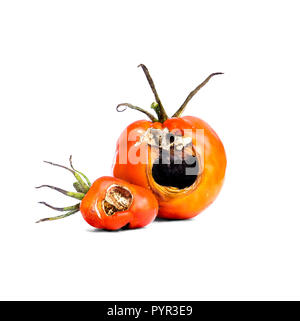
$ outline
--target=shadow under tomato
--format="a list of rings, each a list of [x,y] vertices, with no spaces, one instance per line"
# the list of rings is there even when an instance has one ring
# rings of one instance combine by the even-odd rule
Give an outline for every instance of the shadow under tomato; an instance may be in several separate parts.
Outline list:
[[[195,218],[181,219],[170,219],[166,218],[156,217],[156,220],[155,218],[154,223],[169,222],[186,222],[191,221]]]
[[[118,230],[111,230],[103,229],[91,228],[87,229],[87,232],[98,233],[117,233],[131,231],[143,229],[146,227],[131,229],[129,228],[129,224],[126,225],[120,229]]]
[[[103,229],[91,228],[87,229],[87,232],[96,233],[118,233],[131,231],[140,230],[147,228],[147,226],[140,228],[131,229],[129,228],[129,224],[127,224],[127,225],[118,230],[109,230]],[[155,219],[150,225],[153,223],[161,223],[170,222],[168,223],[175,222],[181,222],[182,225],[185,222],[190,222],[194,220],[194,218],[184,219],[170,219],[158,217],[155,218]]]

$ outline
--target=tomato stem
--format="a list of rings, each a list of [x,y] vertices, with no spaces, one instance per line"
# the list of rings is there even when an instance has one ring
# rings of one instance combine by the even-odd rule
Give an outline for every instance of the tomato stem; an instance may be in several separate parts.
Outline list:
[[[220,75],[224,73],[220,72],[216,72],[218,73],[213,73],[210,75],[199,85],[189,94],[184,102],[181,106],[172,117],[172,118],[176,117],[180,117],[185,109],[188,103],[201,88],[206,85],[206,84],[212,77],[216,75]]]
[[[77,192],[70,192],[54,186],[48,185],[42,185],[35,188],[47,187],[55,190],[63,194],[81,201],[84,197],[90,188],[91,183],[87,177],[81,172],[74,169],[72,162],[72,154],[69,158],[69,162],[72,169],[65,166],[50,162],[45,161],[45,163],[65,169],[71,172],[75,177],[77,181],[73,185],[76,191]],[[55,207],[45,202],[38,202],[54,210],[58,211],[69,212],[67,213],[53,217],[44,218],[36,222],[37,223],[41,222],[46,221],[61,219],[74,214],[79,211],[80,207],[80,203],[71,206],[63,207]],[[86,180],[86,184],[81,177],[81,175]]]
[[[91,183],[89,179],[88,179],[86,175],[81,172],[77,170],[73,167],[72,159],[72,155],[70,155],[69,160],[70,165],[73,170],[77,173],[81,175],[85,179],[88,186],[89,187],[91,187]]]
[[[59,211],[68,211],[75,210],[75,209],[79,210],[80,204],[81,203],[76,204],[72,206],[64,207],[55,207],[45,202],[39,202],[39,204],[42,204],[54,210]]]
[[[118,105],[117,105],[116,109],[118,112],[122,112],[126,110],[128,106],[130,108],[136,110],[137,110],[145,114],[150,118],[152,122],[156,122],[158,121],[153,115],[142,108],[133,105],[128,103],[122,103]],[[120,109],[121,106],[125,106],[126,108]]]
[[[85,192],[82,188],[80,184],[79,184],[77,181],[73,183],[73,186],[76,191],[81,193],[85,193]]]
[[[153,102],[151,105],[151,108],[155,111],[158,118],[159,119],[161,119],[162,121],[160,122],[164,122],[163,121],[162,119],[164,119],[162,114],[161,113],[161,109],[158,103],[157,102]]]
[[[74,175],[81,187],[81,189],[85,192],[87,192],[89,190],[90,186],[85,183],[79,174],[79,173],[85,177],[84,175],[77,171],[73,169],[71,169],[65,166],[54,163],[48,161],[44,161],[44,162],[53,166],[57,166],[58,167],[63,168],[69,171]],[[69,160],[72,167],[72,155],[71,155]],[[88,183],[90,184],[89,180]]]
[[[156,89],[152,78],[147,67],[143,64],[141,64],[137,67],[141,67],[143,70],[146,76],[148,82],[150,86],[155,97],[155,99],[158,105],[157,109],[159,109],[159,112],[157,113],[159,116],[159,121],[162,123],[169,118],[162,104]],[[156,108],[155,110],[157,111]]]
[[[57,216],[53,217],[49,217],[41,219],[35,222],[38,223],[46,221],[49,221],[61,219],[67,217],[76,213],[80,210],[77,209],[72,211],[71,211],[67,213]]]
[[[63,194],[76,199],[81,200],[84,198],[85,194],[85,193],[74,192],[70,192],[54,186],[48,185],[42,185],[35,188],[37,188],[37,189],[45,187],[47,187],[51,189],[53,189]]]

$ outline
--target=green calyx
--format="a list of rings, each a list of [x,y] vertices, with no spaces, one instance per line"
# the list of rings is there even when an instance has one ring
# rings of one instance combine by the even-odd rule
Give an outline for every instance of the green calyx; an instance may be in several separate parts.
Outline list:
[[[162,123],[169,118],[168,117],[163,114],[162,113],[160,106],[157,102],[153,102],[151,105],[151,107],[155,112],[157,116],[161,123]]]
[[[144,109],[140,107],[127,103],[123,103],[119,104],[116,108],[118,112],[124,112],[128,107],[132,109],[137,110],[145,114],[149,117],[152,122],[159,122],[163,123],[165,121],[169,118],[162,104],[158,94],[152,78],[150,75],[149,71],[145,65],[141,64],[137,66],[142,68],[153,93],[155,98],[155,102],[150,106],[154,110],[157,116],[157,118],[153,115]],[[177,111],[173,114],[172,118],[179,117],[180,118],[188,103],[197,92],[210,80],[213,76],[222,74],[224,73],[218,72],[210,75],[199,85],[188,95],[184,102]],[[126,107],[122,109],[119,108],[122,106]]]
[[[81,172],[77,170],[73,167],[72,160],[72,156],[70,156],[69,161],[71,168],[51,162],[45,161],[45,163],[65,169],[72,173],[77,180],[72,184],[76,192],[67,191],[57,187],[49,185],[42,185],[35,188],[41,188],[46,187],[57,191],[65,195],[76,199],[81,201],[90,188],[91,184],[90,180]],[[55,207],[45,202],[38,202],[54,210],[58,211],[65,212],[64,214],[58,216],[45,218],[38,220],[36,223],[47,221],[57,220],[63,218],[67,217],[74,214],[79,211],[80,207],[80,202],[74,205],[65,207]]]

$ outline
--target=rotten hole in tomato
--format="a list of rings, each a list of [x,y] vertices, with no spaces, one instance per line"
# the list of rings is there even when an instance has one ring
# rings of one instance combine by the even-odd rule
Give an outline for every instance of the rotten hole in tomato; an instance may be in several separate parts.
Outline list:
[[[117,212],[125,211],[129,209],[131,205],[133,199],[133,195],[131,193],[129,189],[123,186],[117,185],[114,184],[109,187],[106,192],[105,198],[102,202],[102,207],[106,215],[110,216],[116,213]]]
[[[154,162],[152,169],[152,176],[156,183],[163,186],[174,187],[179,189],[183,189],[191,186],[196,181],[200,171],[199,168],[199,162],[196,156],[192,154],[188,153],[184,153],[184,149],[180,151],[176,151],[173,147],[169,150],[160,149],[158,158]]]

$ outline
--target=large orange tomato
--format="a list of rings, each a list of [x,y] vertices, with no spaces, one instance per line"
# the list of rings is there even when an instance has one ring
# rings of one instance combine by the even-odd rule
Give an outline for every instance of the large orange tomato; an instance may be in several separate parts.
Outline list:
[[[134,122],[125,129],[118,140],[113,171],[114,176],[134,184],[151,189],[158,199],[159,205],[159,216],[164,218],[183,219],[194,217],[214,201],[221,189],[225,175],[226,163],[226,154],[221,140],[212,128],[205,122],[199,118],[190,116],[180,117],[187,104],[197,91],[205,85],[211,77],[219,73],[212,74],[193,91],[189,95],[183,104],[172,118],[168,117],[162,105],[151,77],[147,68],[141,64],[157,102],[152,104],[152,108],[157,112],[157,118],[143,109],[127,103],[118,105],[117,110],[121,111],[119,106],[124,106],[141,111],[149,116],[151,121],[141,120]]]

